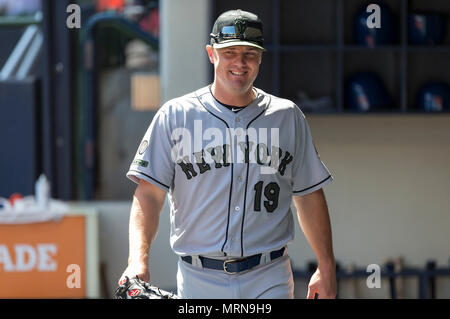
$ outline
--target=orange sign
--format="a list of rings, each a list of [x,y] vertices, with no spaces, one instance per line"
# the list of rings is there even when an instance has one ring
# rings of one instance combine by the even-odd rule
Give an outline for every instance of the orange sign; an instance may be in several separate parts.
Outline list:
[[[52,222],[24,224],[0,224],[0,298],[82,298],[86,297],[85,279],[86,275],[85,216],[67,216],[57,222]]]

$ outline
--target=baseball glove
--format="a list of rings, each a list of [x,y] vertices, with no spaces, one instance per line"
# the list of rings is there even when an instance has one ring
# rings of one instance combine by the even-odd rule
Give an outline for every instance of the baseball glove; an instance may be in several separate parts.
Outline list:
[[[118,287],[114,293],[115,299],[180,299],[177,295],[171,292],[166,291],[157,287],[153,286],[146,282],[141,280],[137,275],[136,278],[128,279],[130,278],[126,277],[126,281]]]

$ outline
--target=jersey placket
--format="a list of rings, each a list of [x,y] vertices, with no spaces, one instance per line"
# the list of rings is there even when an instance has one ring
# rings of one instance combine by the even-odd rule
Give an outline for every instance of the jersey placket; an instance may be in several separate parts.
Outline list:
[[[227,236],[228,240],[225,246],[225,251],[228,255],[237,256],[242,256],[242,225],[246,207],[245,199],[246,187],[246,174],[247,166],[239,142],[245,141],[245,126],[247,121],[237,114],[229,124],[230,128],[234,133],[234,141],[230,144],[232,145],[233,167],[232,191],[230,205],[229,228]]]
[[[233,143],[234,149],[233,157],[236,161],[233,171],[233,180],[232,184],[233,192],[231,196],[232,211],[229,217],[229,231],[227,235],[231,240],[224,246],[229,248],[229,255],[245,257],[245,246],[244,231],[245,215],[248,208],[247,206],[249,192],[248,187],[248,177],[250,168],[249,141],[247,131],[250,126],[258,117],[264,113],[264,110],[258,110],[258,114],[253,113],[251,117],[246,117],[235,115],[233,123],[229,123],[230,127],[234,127],[237,137],[238,143]],[[243,147],[238,142],[244,142]]]

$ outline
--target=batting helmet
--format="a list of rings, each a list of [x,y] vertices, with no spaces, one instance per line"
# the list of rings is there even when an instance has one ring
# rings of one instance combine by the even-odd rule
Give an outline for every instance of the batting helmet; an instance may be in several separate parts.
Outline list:
[[[396,28],[394,16],[390,8],[385,3],[379,3],[381,24],[379,28],[375,27],[369,27],[367,21],[372,12],[367,12],[367,8],[368,4],[363,5],[356,13],[353,20],[354,40],[356,44],[372,47],[391,44],[398,40],[395,32]]]
[[[346,106],[350,109],[357,112],[380,111],[389,109],[392,105],[392,99],[385,87],[380,77],[376,74],[372,72],[360,72],[350,77],[346,84],[345,94]]]
[[[450,111],[450,86],[443,82],[429,82],[422,86],[419,90],[417,96],[417,105],[419,110],[427,112],[435,112]]]
[[[439,44],[443,42],[444,34],[444,19],[442,15],[438,14],[425,14],[413,13],[408,15],[408,37],[411,44],[421,45],[434,44]]]

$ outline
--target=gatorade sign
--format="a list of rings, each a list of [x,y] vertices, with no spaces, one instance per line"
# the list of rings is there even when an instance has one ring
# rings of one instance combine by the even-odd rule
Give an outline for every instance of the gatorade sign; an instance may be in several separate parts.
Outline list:
[[[85,216],[66,216],[61,221],[25,224],[0,224],[0,298],[81,298],[86,297],[85,277],[86,252],[85,241]],[[78,273],[80,283],[71,286],[74,268]]]
[[[13,251],[9,251],[8,246],[0,244],[0,264],[3,264],[3,272],[23,272],[35,270],[43,272],[44,271],[57,271],[57,263],[54,258],[57,254],[57,245],[53,243],[45,243],[41,244],[37,244],[34,246],[27,244],[13,244]]]

